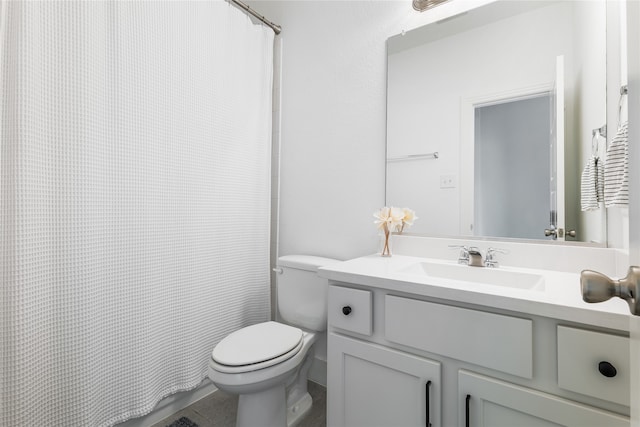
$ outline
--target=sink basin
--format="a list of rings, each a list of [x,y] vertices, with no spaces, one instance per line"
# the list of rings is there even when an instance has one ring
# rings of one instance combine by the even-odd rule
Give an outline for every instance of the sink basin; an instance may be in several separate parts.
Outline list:
[[[415,263],[403,268],[398,271],[400,273],[424,277],[429,277],[461,281],[506,287],[514,289],[535,290],[540,291],[544,289],[544,277],[541,275],[510,270],[503,268],[471,267],[466,265],[429,262],[424,261]]]

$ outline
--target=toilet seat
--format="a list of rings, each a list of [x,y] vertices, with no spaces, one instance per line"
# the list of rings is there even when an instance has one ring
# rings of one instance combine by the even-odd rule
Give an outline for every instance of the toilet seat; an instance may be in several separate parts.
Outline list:
[[[269,321],[240,329],[227,336],[215,347],[212,353],[212,362],[218,371],[228,373],[236,373],[247,372],[265,368],[278,364],[294,356],[302,347],[304,334],[301,329],[276,322]]]

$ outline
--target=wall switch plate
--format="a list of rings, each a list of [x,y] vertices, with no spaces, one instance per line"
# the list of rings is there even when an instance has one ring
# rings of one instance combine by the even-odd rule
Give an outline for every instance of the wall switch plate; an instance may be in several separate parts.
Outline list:
[[[455,188],[457,185],[457,179],[456,175],[441,175],[440,178],[440,188]]]

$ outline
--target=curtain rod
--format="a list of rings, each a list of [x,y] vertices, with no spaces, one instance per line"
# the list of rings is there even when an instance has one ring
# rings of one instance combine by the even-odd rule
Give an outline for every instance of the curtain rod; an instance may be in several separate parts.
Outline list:
[[[263,16],[258,13],[248,5],[239,0],[229,0],[238,6],[268,26],[274,31],[276,35],[280,34],[281,30],[280,26],[268,20]]]

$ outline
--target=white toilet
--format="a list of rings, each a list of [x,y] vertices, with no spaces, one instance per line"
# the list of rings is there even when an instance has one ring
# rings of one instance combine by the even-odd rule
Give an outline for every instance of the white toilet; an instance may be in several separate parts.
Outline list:
[[[270,321],[246,327],[230,334],[214,348],[209,365],[209,377],[220,390],[239,395],[236,427],[280,427],[296,425],[311,408],[312,402],[307,390],[307,375],[314,358],[313,346],[319,332],[325,331],[327,326],[327,280],[317,276],[317,268],[337,262],[333,259],[302,255],[279,257],[277,273],[277,302],[280,315],[287,324]]]

